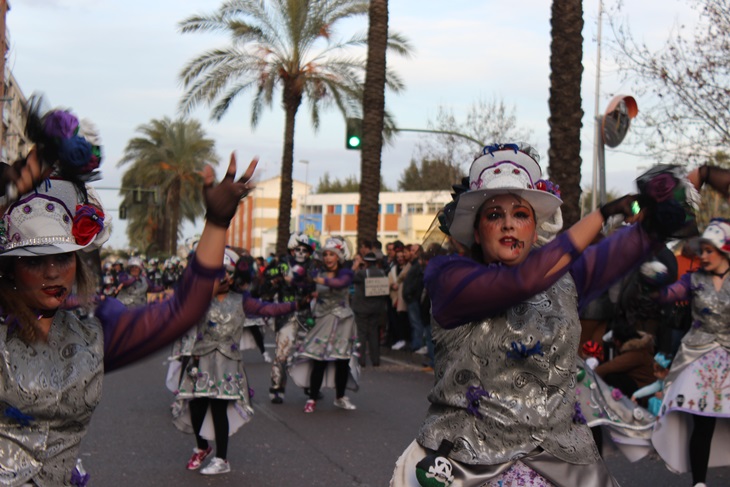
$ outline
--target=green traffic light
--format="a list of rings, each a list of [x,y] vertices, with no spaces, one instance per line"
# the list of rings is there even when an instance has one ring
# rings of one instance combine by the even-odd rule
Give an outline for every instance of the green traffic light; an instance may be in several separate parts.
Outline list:
[[[359,147],[360,143],[361,142],[359,137],[354,136],[349,138],[348,143],[349,147]]]

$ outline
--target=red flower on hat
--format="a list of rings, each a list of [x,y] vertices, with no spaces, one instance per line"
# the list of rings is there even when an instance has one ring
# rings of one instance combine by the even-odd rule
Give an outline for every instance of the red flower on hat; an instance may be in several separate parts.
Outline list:
[[[86,245],[94,239],[98,233],[102,231],[104,227],[104,213],[99,209],[93,206],[88,205],[77,205],[75,215],[73,220],[72,233],[76,240],[76,243],[80,245]]]

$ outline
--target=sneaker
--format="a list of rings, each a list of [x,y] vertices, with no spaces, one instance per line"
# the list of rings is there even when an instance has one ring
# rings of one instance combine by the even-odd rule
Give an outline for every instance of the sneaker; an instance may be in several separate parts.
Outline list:
[[[414,353],[422,355],[424,355],[428,353],[428,350],[426,346],[424,346],[416,350],[415,351]]]
[[[187,470],[195,470],[199,469],[203,462],[209,455],[212,451],[212,447],[209,446],[207,449],[203,450],[196,448],[193,449],[193,454],[187,464]]]
[[[406,344],[407,343],[403,340],[401,340],[397,342],[390,348],[393,350],[400,350],[404,348]]]
[[[343,397],[335,399],[334,404],[336,407],[347,410],[353,410],[357,409],[355,405],[351,403],[348,397],[347,396],[343,396]]]
[[[278,393],[273,393],[271,400],[271,403],[276,404],[282,404],[283,402],[283,396]]]
[[[265,362],[268,363],[272,363],[273,361],[272,357],[271,356],[268,351],[264,351],[262,355]]]
[[[204,475],[214,475],[226,473],[230,472],[230,465],[228,461],[217,457],[214,457],[211,461],[206,467],[202,469],[200,473]]]
[[[307,413],[312,413],[315,411],[316,401],[315,401],[311,399],[305,403],[304,412]]]

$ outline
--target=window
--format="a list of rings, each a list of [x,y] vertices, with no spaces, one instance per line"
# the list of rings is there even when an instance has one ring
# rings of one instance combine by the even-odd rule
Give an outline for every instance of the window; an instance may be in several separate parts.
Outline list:
[[[395,211],[395,205],[393,204],[387,204],[386,207],[386,214],[393,214]]]
[[[336,214],[342,214],[342,206],[340,205],[334,205],[334,209],[333,213]]]
[[[355,214],[356,205],[346,205],[346,214],[350,215]]]
[[[423,214],[423,204],[419,203],[410,203],[408,204],[407,205],[407,213],[410,214]]]
[[[431,202],[427,204],[427,213],[430,214],[435,214],[439,212],[443,206],[442,204]]]

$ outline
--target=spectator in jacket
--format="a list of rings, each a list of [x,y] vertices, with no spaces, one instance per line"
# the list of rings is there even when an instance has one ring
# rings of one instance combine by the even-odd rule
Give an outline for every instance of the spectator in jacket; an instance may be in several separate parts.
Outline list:
[[[366,296],[366,289],[365,280],[370,277],[386,277],[385,272],[377,266],[377,256],[372,251],[362,256],[356,255],[353,261],[353,275],[354,293],[352,297],[351,307],[354,312],[360,350],[359,362],[362,367],[366,367],[366,353],[369,354],[372,365],[376,367],[380,365],[380,330],[386,319],[386,307],[387,295],[373,296]]]

